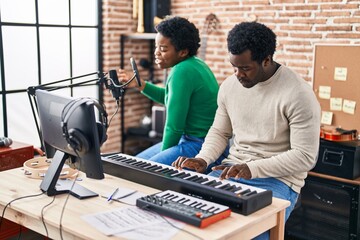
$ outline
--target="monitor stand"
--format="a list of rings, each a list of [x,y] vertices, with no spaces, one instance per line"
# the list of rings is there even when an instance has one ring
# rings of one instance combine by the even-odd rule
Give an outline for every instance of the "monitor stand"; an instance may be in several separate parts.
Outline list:
[[[66,180],[59,179],[59,177],[65,162],[68,159],[69,155],[63,152],[57,150],[54,155],[52,161],[50,165],[40,186],[40,189],[44,192],[49,196],[52,196],[64,193],[68,193],[70,190],[70,194],[80,199],[84,199],[86,198],[98,196],[98,194],[76,183],[72,180],[64,179]]]

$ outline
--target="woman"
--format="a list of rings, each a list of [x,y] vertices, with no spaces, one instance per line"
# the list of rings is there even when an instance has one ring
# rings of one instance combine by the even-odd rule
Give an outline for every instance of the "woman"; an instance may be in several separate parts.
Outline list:
[[[166,119],[162,141],[138,154],[137,157],[169,165],[176,160],[178,156],[184,156],[193,157],[199,152],[203,143],[208,130],[212,124],[217,107],[217,95],[219,87],[214,75],[205,62],[195,56],[200,45],[200,41],[199,32],[195,25],[186,19],[179,17],[168,17],[155,27],[157,32],[155,43],[155,64],[162,69],[171,69],[164,88],[142,80],[139,89],[145,96],[158,103],[166,105]],[[122,81],[126,81],[129,76],[121,69],[119,76]],[[132,86],[136,86],[134,80]]]

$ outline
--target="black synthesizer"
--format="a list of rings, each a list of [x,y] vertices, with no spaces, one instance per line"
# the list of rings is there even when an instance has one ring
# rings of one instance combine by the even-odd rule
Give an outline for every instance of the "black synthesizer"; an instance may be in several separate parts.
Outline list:
[[[214,177],[187,170],[178,170],[173,167],[124,154],[120,153],[104,156],[102,156],[103,167],[105,173],[124,179],[161,190],[171,190],[200,198],[206,200],[228,206],[235,212],[245,215],[248,215],[272,203],[272,191],[254,187],[248,185],[226,180],[220,180]]]
[[[226,206],[193,197],[180,193],[168,190],[162,192],[138,198],[135,205],[141,208],[147,210],[181,221],[195,226],[200,228],[204,228],[211,224],[230,216],[231,210]]]

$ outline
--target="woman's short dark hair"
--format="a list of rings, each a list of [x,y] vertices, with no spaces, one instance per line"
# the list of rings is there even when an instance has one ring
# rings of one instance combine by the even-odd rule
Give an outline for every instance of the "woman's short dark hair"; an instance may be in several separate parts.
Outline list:
[[[229,52],[234,55],[238,55],[242,53],[246,50],[250,50],[251,52],[252,60],[261,63],[266,57],[271,56],[275,53],[276,45],[276,36],[274,32],[269,28],[261,23],[253,22],[242,22],[242,23],[235,25],[233,29],[229,32],[227,40],[228,48]]]
[[[193,56],[197,54],[197,51],[200,46],[200,42],[199,31],[195,26],[195,25],[184,18],[176,16],[172,17],[168,16],[155,27],[156,31],[165,37],[169,38],[171,42],[174,46],[177,51],[188,49],[189,53],[189,56]]]

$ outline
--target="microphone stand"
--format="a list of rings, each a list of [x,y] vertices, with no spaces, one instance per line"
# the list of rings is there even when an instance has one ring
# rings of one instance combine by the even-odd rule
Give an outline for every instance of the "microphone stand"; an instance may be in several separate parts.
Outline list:
[[[97,72],[86,74],[69,78],[56,81],[44,84],[33,86],[28,87],[27,91],[29,100],[36,126],[41,145],[41,149],[45,151],[45,148],[39,124],[37,118],[38,109],[38,105],[36,99],[36,90],[40,89],[44,90],[51,91],[57,90],[65,88],[70,88],[78,86],[90,86],[95,84],[100,86],[105,85],[106,89],[109,89],[112,93],[117,102],[119,102],[119,98],[123,96],[125,91],[125,87],[136,77],[135,73],[132,78],[125,83],[121,85],[115,83],[113,79],[107,77],[106,79],[107,73]],[[66,85],[57,86],[53,86],[53,85],[66,82],[85,77],[89,76],[97,74],[98,76],[97,78],[83,81]]]

